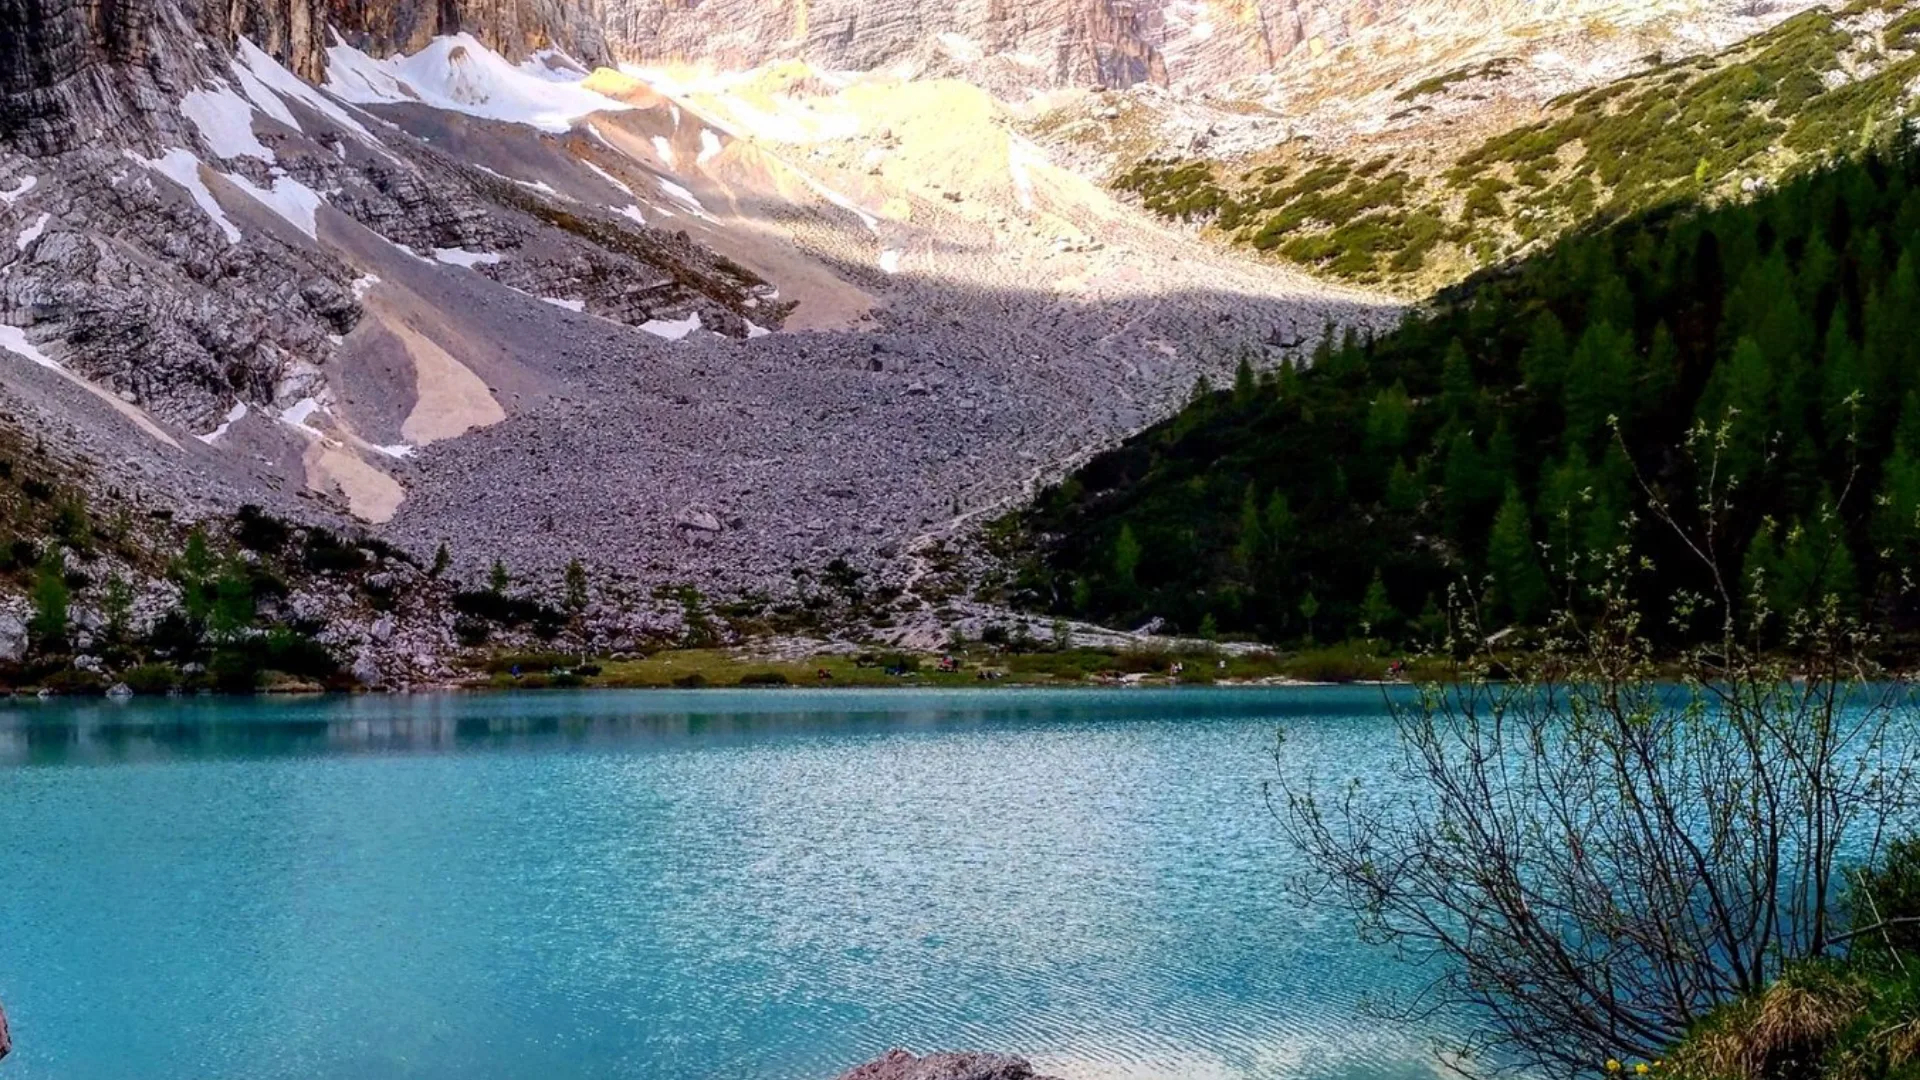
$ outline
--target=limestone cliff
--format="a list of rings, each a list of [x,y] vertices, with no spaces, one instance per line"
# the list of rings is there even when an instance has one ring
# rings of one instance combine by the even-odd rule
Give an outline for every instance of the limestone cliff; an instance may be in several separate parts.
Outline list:
[[[1737,13],[1748,16],[1775,6],[1804,6],[1803,0],[1029,0],[701,0],[605,0],[604,23],[611,50],[622,59],[644,62],[691,61],[736,68],[794,56],[830,70],[869,70],[902,65],[922,73],[957,75],[1000,90],[1066,85],[1122,88],[1146,82],[1198,93],[1237,78],[1319,63],[1332,49],[1363,42],[1361,63],[1453,38],[1476,39],[1504,33],[1541,34],[1592,27],[1604,30],[1666,22],[1678,26]]]

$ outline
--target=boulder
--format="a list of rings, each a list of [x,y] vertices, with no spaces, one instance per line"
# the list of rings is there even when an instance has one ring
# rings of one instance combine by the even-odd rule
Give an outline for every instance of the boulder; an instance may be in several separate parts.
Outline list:
[[[878,1060],[857,1067],[843,1074],[838,1080],[1058,1080],[1036,1074],[1028,1061],[1018,1056],[986,1053],[937,1053],[919,1057],[907,1050],[895,1048]]]
[[[7,1057],[11,1050],[10,1036],[4,1008],[0,1006],[0,1059]]]
[[[724,527],[718,516],[706,509],[689,506],[681,511],[675,521],[681,528],[692,531],[715,533],[721,532]]]
[[[25,621],[12,615],[0,611],[0,661],[16,662],[24,658],[28,645],[28,629]]]

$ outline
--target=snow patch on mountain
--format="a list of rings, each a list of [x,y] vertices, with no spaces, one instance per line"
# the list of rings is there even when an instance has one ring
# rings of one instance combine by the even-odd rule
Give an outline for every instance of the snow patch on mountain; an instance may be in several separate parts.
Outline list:
[[[254,106],[222,80],[216,80],[212,87],[193,90],[184,96],[180,105],[180,113],[194,124],[202,139],[217,157],[225,159],[248,156],[270,163],[276,161],[273,152],[259,141],[252,128]]]
[[[641,324],[638,329],[670,341],[679,341],[695,331],[703,328],[700,313],[695,312],[681,320],[663,319],[653,319]]]
[[[145,158],[131,150],[124,151],[126,157],[159,173],[186,190],[195,203],[211,218],[231,243],[239,243],[242,234],[227,216],[200,175],[202,164],[197,156],[182,148],[170,148],[158,159]]]
[[[633,107],[582,87],[579,80],[563,81],[557,76],[537,75],[510,63],[467,32],[434,38],[417,54],[377,60],[342,42],[328,49],[328,90],[347,102],[370,105],[416,102],[485,119],[523,124],[556,134],[568,131],[577,119],[599,111],[623,111]]]
[[[0,348],[14,353],[40,366],[55,370],[64,370],[60,365],[38,349],[26,336],[24,330],[12,325],[0,324]]]
[[[229,173],[225,176],[244,192],[270,209],[296,227],[310,239],[317,239],[316,211],[323,201],[317,192],[288,176],[275,177],[271,190],[259,188],[242,175]]]
[[[447,264],[471,268],[477,265],[489,265],[499,263],[502,258],[501,254],[489,252],[478,252],[460,248],[433,248],[433,256],[437,261]]]
[[[51,213],[42,212],[36,221],[20,232],[16,241],[16,249],[25,252],[31,244],[43,234],[47,225],[51,219]]]

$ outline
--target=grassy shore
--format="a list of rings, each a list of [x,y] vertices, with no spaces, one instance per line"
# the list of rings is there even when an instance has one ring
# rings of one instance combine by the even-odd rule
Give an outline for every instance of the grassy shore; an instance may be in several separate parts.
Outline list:
[[[474,669],[466,685],[499,689],[534,689],[554,687],[645,688],[814,687],[930,687],[1160,685],[1351,683],[1386,679],[1396,658],[1359,645],[1289,652],[1230,653],[1223,650],[1188,650],[1177,652],[1082,649],[1019,651],[974,647],[938,654],[880,651],[777,657],[751,648],[669,650],[634,659],[600,659],[559,654],[499,654]],[[1400,675],[1410,679],[1441,677],[1418,661]]]

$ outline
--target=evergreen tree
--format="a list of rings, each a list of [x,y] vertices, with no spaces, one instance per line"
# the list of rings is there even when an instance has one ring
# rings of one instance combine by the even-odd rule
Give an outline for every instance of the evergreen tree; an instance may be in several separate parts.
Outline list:
[[[1671,400],[1679,385],[1680,367],[1678,347],[1667,324],[1663,322],[1655,328],[1647,350],[1636,355],[1632,385],[1632,416],[1637,420],[1655,416],[1671,405]]]
[[[1123,587],[1131,589],[1137,585],[1136,575],[1142,554],[1140,545],[1130,524],[1123,524],[1114,546],[1113,563],[1114,575]]]
[[[1305,623],[1306,629],[1306,640],[1311,643],[1314,639],[1314,622],[1321,609],[1320,603],[1312,591],[1307,591],[1297,607]]]
[[[1489,471],[1470,431],[1457,431],[1448,444],[1442,477],[1446,535],[1457,543],[1463,543],[1471,537],[1474,524],[1483,514],[1496,479]]]
[[[1369,634],[1384,637],[1391,637],[1397,628],[1400,618],[1389,597],[1381,570],[1376,568],[1361,604],[1361,618],[1367,626]]]
[[[1522,355],[1522,373],[1527,386],[1548,400],[1557,400],[1562,392],[1567,375],[1569,347],[1563,323],[1550,311],[1543,311],[1536,319],[1532,327],[1527,346]]]
[[[1253,401],[1257,395],[1258,385],[1250,359],[1243,353],[1237,364],[1233,389],[1233,396],[1235,404],[1243,407]]]
[[[578,559],[574,558],[567,565],[564,576],[565,602],[567,610],[577,615],[585,609],[588,603],[588,582],[585,568]]]
[[[1413,513],[1420,507],[1424,493],[1418,481],[1402,459],[1396,458],[1388,474],[1385,493],[1385,502],[1388,509],[1396,513],[1405,514]]]
[[[1369,408],[1366,424],[1366,441],[1371,450],[1395,455],[1407,442],[1411,425],[1411,405],[1404,383],[1397,382],[1374,398]]]
[[[103,628],[105,640],[115,647],[127,645],[131,637],[131,617],[134,597],[132,591],[124,577],[116,572],[108,576],[102,601]]]
[[[429,574],[429,576],[436,579],[442,576],[451,565],[450,551],[446,542],[442,541],[437,547]]]
[[[1442,407],[1447,416],[1454,421],[1468,421],[1472,415],[1478,391],[1470,358],[1462,341],[1456,336],[1449,345],[1442,363]]]
[[[1297,523],[1285,493],[1276,489],[1269,497],[1264,514],[1265,535],[1273,555],[1277,559],[1282,557],[1295,541],[1297,532]]]
[[[1532,624],[1544,615],[1550,598],[1544,576],[1540,568],[1531,533],[1531,522],[1526,502],[1517,486],[1511,486],[1495,519],[1489,536],[1487,560],[1488,573],[1493,583],[1498,604],[1516,623]]]
[[[1250,580],[1257,574],[1260,565],[1269,551],[1269,542],[1255,485],[1250,481],[1243,494],[1237,539],[1233,551],[1235,562],[1243,574]]]
[[[1624,415],[1630,403],[1631,340],[1610,324],[1597,322],[1581,337],[1569,368],[1564,405],[1568,440],[1573,445],[1593,446],[1608,429],[1609,418]]]
[[[38,563],[32,594],[32,614],[28,624],[29,640],[39,652],[54,654],[63,652],[67,649],[70,611],[70,592],[65,579],[65,561],[59,550],[50,548]]]
[[[505,563],[497,557],[492,564],[489,575],[489,591],[496,595],[504,595],[512,581]]]
[[[182,605],[190,621],[203,624],[211,614],[214,600],[210,590],[216,568],[204,531],[197,527],[190,531],[182,555],[173,563],[171,576],[182,592]]]
[[[209,619],[209,630],[213,640],[220,644],[231,644],[241,639],[253,624],[256,612],[251,581],[246,565],[236,559],[225,562],[218,573],[213,584],[214,600]]]

